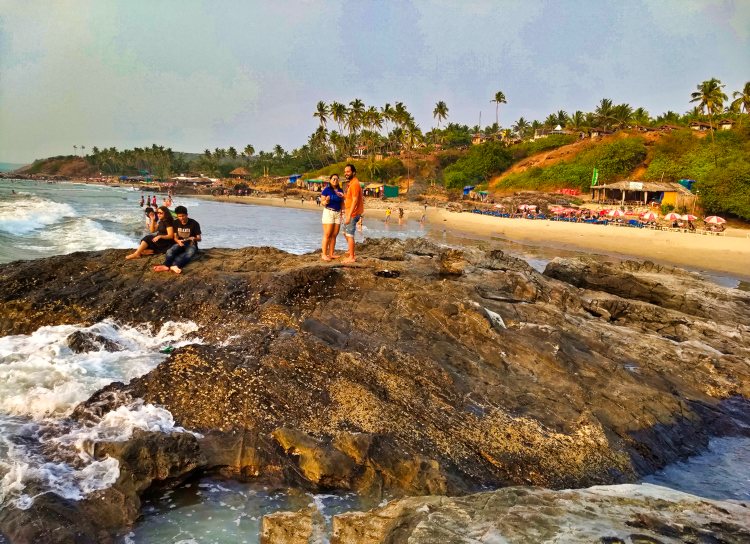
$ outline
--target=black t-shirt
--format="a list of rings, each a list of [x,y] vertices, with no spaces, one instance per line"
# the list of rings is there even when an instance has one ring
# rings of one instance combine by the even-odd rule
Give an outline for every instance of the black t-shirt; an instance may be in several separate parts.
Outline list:
[[[195,237],[201,234],[200,224],[192,218],[188,218],[187,222],[184,226],[179,220],[179,219],[174,222],[175,233],[177,238],[184,239],[191,237]],[[196,245],[197,247],[197,241],[192,241]],[[185,242],[189,244],[190,242]]]

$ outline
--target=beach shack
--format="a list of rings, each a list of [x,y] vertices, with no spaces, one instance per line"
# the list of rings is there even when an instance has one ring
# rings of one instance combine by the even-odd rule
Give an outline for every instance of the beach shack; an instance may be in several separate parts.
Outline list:
[[[735,121],[731,119],[722,119],[724,120],[720,120],[717,124],[721,130],[731,130],[735,123]]]
[[[239,167],[229,172],[229,176],[234,179],[249,179],[251,175],[244,167]]]
[[[327,182],[325,180],[318,178],[314,179],[310,179],[305,182],[308,190],[317,192],[321,192]]]
[[[681,184],[672,182],[620,181],[602,185],[592,185],[591,190],[592,200],[601,203],[639,205],[648,205],[651,201],[661,205],[671,205],[676,208],[682,206],[690,207],[695,203],[695,197],[690,190]]]

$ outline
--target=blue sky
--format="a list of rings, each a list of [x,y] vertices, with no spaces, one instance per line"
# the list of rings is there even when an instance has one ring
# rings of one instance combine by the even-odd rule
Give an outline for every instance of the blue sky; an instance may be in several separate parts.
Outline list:
[[[500,124],[507,127],[520,117],[541,120],[558,109],[591,111],[603,97],[645,107],[653,116],[670,109],[682,113],[690,108],[689,95],[701,80],[719,77],[729,95],[750,80],[750,0],[570,1],[440,0],[224,1],[172,0],[0,0],[0,161],[27,162],[37,158],[73,152],[73,145],[126,148],[157,143],[181,151],[200,152],[206,148],[253,145],[258,150],[269,150],[278,143],[288,150],[302,145],[318,123],[312,116],[317,100],[346,102],[360,97],[368,106],[403,101],[425,132],[433,125],[432,110],[439,99],[449,106],[449,120],[470,125],[493,123],[496,111],[490,101],[496,91],[504,91],[508,102],[500,108]]]

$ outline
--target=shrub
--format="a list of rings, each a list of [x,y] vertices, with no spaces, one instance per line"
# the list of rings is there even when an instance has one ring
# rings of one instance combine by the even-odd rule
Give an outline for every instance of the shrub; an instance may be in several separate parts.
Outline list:
[[[513,160],[508,150],[499,142],[490,141],[480,145],[474,146],[469,150],[466,156],[444,170],[444,183],[447,188],[460,188],[466,185],[475,185],[484,181],[488,181],[490,177],[503,171],[511,165]]]

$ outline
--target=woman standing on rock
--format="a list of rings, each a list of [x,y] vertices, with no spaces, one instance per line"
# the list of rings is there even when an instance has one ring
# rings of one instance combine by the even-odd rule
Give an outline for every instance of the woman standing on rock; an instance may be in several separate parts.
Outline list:
[[[321,260],[328,261],[339,257],[334,254],[336,239],[339,233],[341,222],[341,207],[343,202],[344,194],[339,183],[339,177],[336,173],[330,176],[328,184],[321,193],[321,203],[324,207],[322,218],[323,231]]]
[[[126,256],[126,260],[139,258],[142,255],[151,255],[155,253],[163,253],[174,244],[174,222],[169,209],[165,206],[161,206],[156,211],[158,222],[156,228],[156,234],[149,234],[143,238],[135,252]]]

